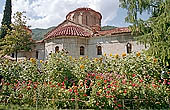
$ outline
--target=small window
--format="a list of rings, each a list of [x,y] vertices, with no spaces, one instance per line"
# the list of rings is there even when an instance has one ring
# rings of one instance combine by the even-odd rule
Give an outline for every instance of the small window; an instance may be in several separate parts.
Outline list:
[[[39,52],[37,50],[36,52],[36,59],[38,59],[38,56]]]
[[[127,53],[131,53],[132,51],[132,44],[131,43],[127,43],[126,47],[127,49]]]
[[[84,53],[84,47],[82,45],[80,48],[80,55],[84,55],[85,51]]]
[[[14,58],[14,53],[12,53],[11,57]]]
[[[59,46],[56,46],[55,49],[55,53],[59,52]]]
[[[102,55],[102,48],[103,47],[99,46],[97,48],[97,55]]]
[[[88,16],[86,16],[86,25],[88,25]]]

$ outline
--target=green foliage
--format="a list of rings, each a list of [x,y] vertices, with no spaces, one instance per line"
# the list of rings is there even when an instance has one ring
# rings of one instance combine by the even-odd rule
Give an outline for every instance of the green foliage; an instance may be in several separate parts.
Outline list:
[[[131,27],[133,34],[137,34],[141,36],[138,39],[140,42],[146,45],[149,45],[149,50],[148,48],[147,54],[151,56],[154,56],[160,60],[165,66],[168,65],[170,66],[170,12],[169,14],[170,6],[170,1],[168,0],[120,0],[121,4],[121,7],[127,9],[128,11],[128,16],[126,17],[126,21],[134,24]],[[137,18],[137,14],[144,12],[145,11],[149,11],[147,12],[151,14],[151,17],[147,20],[146,21]]]
[[[12,29],[11,28],[10,24],[11,26],[11,21],[12,9],[12,5],[11,0],[6,0],[6,3],[3,17],[1,25],[2,25],[1,29],[0,38],[4,38],[6,36],[7,32],[8,29]]]
[[[51,27],[47,29],[43,29],[35,28],[37,29],[32,29],[32,38],[35,40],[42,40],[43,39],[45,34],[46,34],[50,31],[56,27]]]
[[[110,30],[116,28],[115,26],[105,26],[101,27],[101,30]]]
[[[32,45],[31,38],[31,34],[28,30],[28,27],[24,26],[26,25],[26,17],[22,15],[24,14],[20,12],[16,12],[18,13],[14,14],[14,20],[15,20],[13,24],[11,24],[12,30],[8,30],[8,34],[4,37],[6,38],[1,39],[0,50],[1,48],[1,55],[4,55],[19,51],[23,50],[26,51],[30,50],[31,48],[31,43]]]
[[[6,60],[0,60],[0,72],[3,77],[4,75],[4,80],[2,89],[0,93],[0,108],[3,107],[2,109],[19,108],[21,109],[25,107],[30,108],[36,108],[42,109],[46,108],[55,109],[119,109],[169,109],[168,100],[170,95],[169,91],[169,87],[170,81],[168,78],[170,77],[168,70],[165,70],[160,66],[158,60],[151,58],[139,53],[126,56],[125,53],[122,57],[117,55],[113,56],[112,55],[99,58],[90,59],[86,57],[81,57],[78,59],[68,56],[63,52],[59,52],[51,55],[47,61],[37,61],[32,58],[28,61],[13,62]],[[160,74],[163,69],[167,74],[167,78],[161,79],[161,74]]]

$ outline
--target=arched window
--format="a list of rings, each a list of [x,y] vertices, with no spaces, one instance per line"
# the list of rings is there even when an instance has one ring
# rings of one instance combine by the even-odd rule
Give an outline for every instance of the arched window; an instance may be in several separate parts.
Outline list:
[[[39,53],[37,49],[36,54],[36,59],[38,59],[38,55]]]
[[[132,51],[132,44],[128,42],[126,46],[127,50],[127,53],[131,53]]]
[[[97,46],[97,55],[102,55],[102,47],[101,46]]]
[[[11,56],[13,59],[15,56],[15,54],[13,52]]]
[[[56,46],[55,48],[55,52],[56,54],[59,50],[59,46]]]
[[[81,46],[80,49],[80,55],[84,55],[85,54],[85,50],[83,46]]]
[[[86,25],[88,25],[88,16],[86,14]]]

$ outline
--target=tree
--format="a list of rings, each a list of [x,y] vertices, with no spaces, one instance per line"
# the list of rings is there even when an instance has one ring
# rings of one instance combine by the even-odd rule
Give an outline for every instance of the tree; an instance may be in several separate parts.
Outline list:
[[[17,60],[17,53],[22,50],[27,51],[29,51],[31,48],[32,42],[31,38],[31,34],[27,26],[26,25],[26,17],[22,15],[24,14],[21,12],[16,12],[18,13],[14,14],[14,22],[11,26],[12,28],[11,32],[9,29],[6,36],[2,39],[1,38],[0,50],[1,48],[0,53],[2,55],[4,55],[16,52],[16,62]]]
[[[147,55],[153,56],[161,61],[162,64],[166,66],[169,65],[170,68],[170,10],[170,0],[120,0],[120,6],[128,10],[128,16],[124,19],[128,22],[133,23],[133,25],[129,27],[132,29],[132,33],[135,34],[139,35],[139,37],[137,39],[142,43],[146,45],[147,44],[149,45],[149,49],[146,52]],[[138,14],[141,14],[146,11],[151,15],[148,20],[144,21],[144,20],[138,18]]]
[[[2,25],[1,29],[0,38],[4,38],[7,33],[7,30],[12,28],[11,27],[11,25],[10,27],[11,21],[12,9],[12,5],[11,0],[6,0],[6,3],[3,17],[1,25]]]

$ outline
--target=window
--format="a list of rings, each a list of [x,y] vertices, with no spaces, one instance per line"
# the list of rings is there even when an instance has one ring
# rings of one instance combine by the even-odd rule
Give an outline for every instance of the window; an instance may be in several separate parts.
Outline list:
[[[59,46],[56,46],[55,49],[55,53],[59,52]]]
[[[36,59],[38,59],[38,56],[39,52],[37,50],[36,52]]]
[[[99,46],[97,48],[97,55],[102,55],[102,48],[103,47]]]
[[[132,51],[132,44],[128,42],[126,46],[127,50],[127,53],[131,53]]]
[[[14,54],[13,52],[11,56],[13,59],[15,55]]]
[[[80,48],[80,55],[84,55],[85,51],[84,53],[84,47],[82,45]]]
[[[86,25],[88,25],[88,16],[86,16]]]

